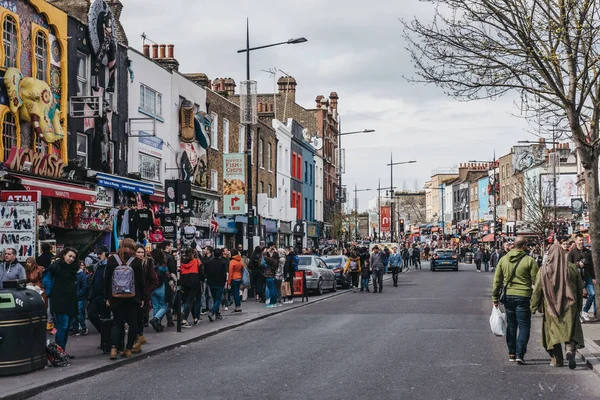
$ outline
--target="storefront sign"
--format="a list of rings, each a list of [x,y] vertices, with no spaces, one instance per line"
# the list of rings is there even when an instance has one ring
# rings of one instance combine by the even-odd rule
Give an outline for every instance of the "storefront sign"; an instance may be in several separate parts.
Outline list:
[[[227,215],[238,214],[244,214],[246,201],[245,170],[245,153],[230,153],[223,155],[223,213]]]
[[[0,225],[2,228],[0,234],[0,252],[10,248],[15,249],[18,261],[22,263],[29,257],[36,257],[36,234],[37,226],[36,203],[22,203],[4,202],[0,204]]]
[[[280,221],[279,224],[279,232],[282,234],[291,234],[293,233],[291,225],[291,222],[286,222]]]
[[[100,186],[133,192],[136,193],[150,194],[150,195],[154,194],[154,187],[152,184],[136,180],[113,175],[101,173],[98,173],[96,176],[97,181]]]
[[[53,178],[59,178],[63,176],[64,169],[66,165],[57,154],[45,154],[36,152],[32,149],[12,147],[9,156],[5,163],[5,166],[14,171],[22,171],[37,175]]]
[[[139,145],[139,151],[141,152],[155,157],[162,158],[163,140],[146,132],[140,130]]]
[[[31,191],[9,190],[5,190],[0,193],[0,201],[15,202],[21,203],[25,202],[36,203],[37,209],[41,209],[41,201],[42,195],[40,191]]]
[[[86,206],[90,206],[110,208],[114,206],[114,189],[110,188],[106,188],[101,186],[97,186],[96,189],[97,192],[96,197],[96,202],[92,203],[86,202]]]
[[[380,222],[381,232],[390,232],[391,228],[391,210],[390,206],[381,206],[380,209]]]

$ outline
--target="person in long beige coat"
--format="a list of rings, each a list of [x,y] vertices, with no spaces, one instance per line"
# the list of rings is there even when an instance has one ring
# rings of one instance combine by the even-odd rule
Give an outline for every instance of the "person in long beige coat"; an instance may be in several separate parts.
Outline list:
[[[555,367],[561,367],[563,363],[562,343],[565,343],[567,360],[570,369],[576,369],[575,355],[577,348],[584,348],[584,339],[579,314],[583,304],[583,282],[574,264],[569,264],[567,260],[567,254],[558,244],[554,244],[549,250],[546,262],[538,273],[533,294],[531,300],[530,307],[533,314],[537,310],[543,311],[542,344],[551,356],[551,365]]]

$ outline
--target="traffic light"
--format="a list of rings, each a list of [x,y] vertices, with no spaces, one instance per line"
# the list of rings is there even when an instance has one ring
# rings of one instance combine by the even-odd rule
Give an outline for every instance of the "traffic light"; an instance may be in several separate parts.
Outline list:
[[[404,221],[404,219],[400,219],[399,224],[399,233],[402,234],[405,232]]]
[[[500,219],[496,221],[494,228],[494,233],[497,235],[501,235],[502,233],[502,222]]]

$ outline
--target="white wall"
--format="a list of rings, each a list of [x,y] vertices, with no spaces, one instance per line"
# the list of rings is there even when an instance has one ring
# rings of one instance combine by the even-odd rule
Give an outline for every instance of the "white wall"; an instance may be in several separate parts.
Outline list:
[[[273,210],[275,217],[280,220],[289,221],[295,220],[295,214],[292,210],[291,205],[291,150],[292,134],[291,129],[292,119],[288,119],[288,123],[285,124],[278,120],[274,119],[272,125],[276,132],[276,136],[278,140],[277,147],[277,196]]]
[[[314,196],[315,202],[314,206],[315,216],[315,221],[324,222],[324,214],[323,216],[324,209],[323,205],[324,197],[324,165],[322,156],[315,155],[315,198]]]

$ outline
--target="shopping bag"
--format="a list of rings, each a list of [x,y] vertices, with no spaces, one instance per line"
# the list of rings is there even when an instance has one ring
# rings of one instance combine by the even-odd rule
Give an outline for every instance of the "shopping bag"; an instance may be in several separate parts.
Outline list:
[[[282,281],[281,292],[282,297],[287,297],[291,296],[291,289],[290,284],[288,281],[284,281],[283,283]]]
[[[242,280],[241,285],[244,288],[249,288],[250,286],[250,274],[247,268],[243,268]]]
[[[504,336],[507,328],[506,318],[506,314],[501,312],[498,307],[494,306],[492,310],[492,313],[490,317],[490,326],[493,334],[497,336]]]

